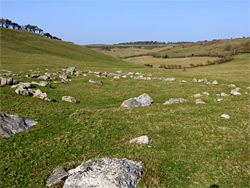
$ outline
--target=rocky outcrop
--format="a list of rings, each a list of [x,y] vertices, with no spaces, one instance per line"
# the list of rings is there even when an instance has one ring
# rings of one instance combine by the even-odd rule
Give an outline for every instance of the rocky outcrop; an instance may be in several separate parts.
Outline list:
[[[140,96],[135,98],[131,98],[125,101],[121,104],[121,107],[132,107],[145,106],[149,106],[153,103],[153,99],[147,94],[145,93],[141,95]]]
[[[46,186],[50,186],[59,182],[64,178],[68,176],[68,172],[63,168],[59,168],[55,169],[51,175],[50,175],[46,181]]]
[[[169,99],[167,102],[166,100],[164,104],[168,104],[181,103],[187,102],[187,100],[183,98],[173,98]]]
[[[93,187],[98,188],[112,188],[117,187],[128,188],[132,188],[136,187],[142,177],[142,169],[144,165],[143,162],[138,162],[126,159],[126,158],[121,159],[113,158],[102,158],[90,160],[81,164],[81,165],[74,169],[68,171],[69,176],[66,180],[63,187],[66,188],[78,187],[85,188],[89,188]]]
[[[31,119],[26,117],[22,117],[17,115],[11,115],[1,112],[0,113],[0,136],[5,137],[11,137],[15,134],[19,132],[27,130],[29,128],[34,125],[38,123],[37,121]]]
[[[64,96],[63,95],[62,100],[65,101],[73,103],[77,103],[77,101],[74,97],[68,96]]]
[[[145,136],[141,136],[130,140],[129,143],[146,144],[148,144],[150,140],[150,138],[148,136],[144,135]]]

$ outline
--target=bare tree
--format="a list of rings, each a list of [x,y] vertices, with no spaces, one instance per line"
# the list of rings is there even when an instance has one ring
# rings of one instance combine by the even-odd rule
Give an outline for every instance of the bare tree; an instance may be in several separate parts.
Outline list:
[[[0,20],[1,27],[5,27],[4,26],[6,22],[6,19],[2,18]]]

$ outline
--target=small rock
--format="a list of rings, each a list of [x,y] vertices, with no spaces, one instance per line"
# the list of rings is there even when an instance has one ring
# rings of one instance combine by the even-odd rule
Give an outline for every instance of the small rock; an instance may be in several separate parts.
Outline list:
[[[122,78],[127,78],[127,75],[123,75]]]
[[[50,186],[59,182],[64,178],[68,176],[69,175],[67,171],[63,168],[57,168],[57,170],[56,168],[48,178],[46,181],[46,186]]]
[[[129,143],[146,144],[148,144],[150,140],[150,138],[148,136],[144,135],[145,136],[141,136],[130,140]]]
[[[96,83],[102,85],[103,84],[102,81],[98,81],[93,79],[90,79],[89,82],[92,83]]]
[[[74,97],[68,96],[64,96],[63,95],[62,100],[65,101],[73,103],[76,103],[77,101]]]
[[[145,106],[149,106],[153,103],[153,99],[147,94],[145,93],[136,98],[131,98],[125,101],[121,104],[121,107],[130,107]]]
[[[76,76],[81,76],[82,72],[83,71],[76,71]]]
[[[28,88],[34,88],[35,86],[30,83],[22,83],[21,81],[21,83],[14,85],[11,86],[11,88],[25,87]]]
[[[40,76],[36,79],[43,80],[48,80],[49,78],[49,76],[45,75],[44,76]]]
[[[229,84],[231,85],[228,85],[228,87],[237,87],[233,84]]]
[[[119,75],[117,75],[112,78],[116,79],[121,79],[121,76]]]
[[[231,117],[227,114],[223,114],[220,116],[226,119],[229,119]]]
[[[33,84],[45,87],[50,87],[51,89],[52,85],[48,82],[42,81],[40,83],[36,82],[32,82],[32,84]]]
[[[197,104],[207,104],[205,102],[200,99],[196,99],[195,102]]]
[[[221,92],[220,96],[223,97],[227,97],[228,95],[228,94]]]
[[[193,82],[197,82],[197,79],[195,78],[193,78]]]
[[[214,84],[218,84],[218,82],[219,81],[215,80],[211,83]]]
[[[199,98],[203,96],[199,93],[194,95],[191,97]]]
[[[20,94],[26,96],[30,96],[30,94],[28,90],[28,88],[24,88],[20,87],[18,88],[14,91],[18,94]]]
[[[219,102],[223,100],[223,98],[219,98],[215,100]]]
[[[233,89],[235,90],[231,90],[230,94],[233,95],[240,95],[242,94],[238,92],[237,89]]]
[[[66,69],[66,73],[68,74],[69,73],[73,74],[71,73],[75,72],[75,67],[70,67]]]
[[[211,95],[207,92],[203,92],[202,95],[208,96]]]
[[[1,84],[2,86],[7,85],[7,79],[5,78],[1,78]]]
[[[179,103],[187,102],[187,100],[183,98],[173,98],[169,99],[167,102],[166,100],[164,104],[168,104]]]

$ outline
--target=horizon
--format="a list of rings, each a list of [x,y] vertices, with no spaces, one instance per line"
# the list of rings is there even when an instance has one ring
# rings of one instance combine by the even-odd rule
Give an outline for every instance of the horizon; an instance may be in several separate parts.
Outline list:
[[[175,2],[171,1],[84,1],[65,1],[61,2],[57,1],[51,1],[48,7],[48,1],[1,1],[1,17],[6,18],[21,25],[31,24],[35,25],[54,36],[58,37],[65,41],[69,41],[80,45],[103,44],[116,44],[129,42],[144,41],[173,42],[187,41],[188,42],[208,41],[225,39],[249,37],[250,26],[249,11],[250,1],[179,1]]]

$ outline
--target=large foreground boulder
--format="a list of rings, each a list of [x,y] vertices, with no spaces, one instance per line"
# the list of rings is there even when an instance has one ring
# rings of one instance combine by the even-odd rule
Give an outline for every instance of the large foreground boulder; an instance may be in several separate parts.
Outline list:
[[[46,181],[46,186],[50,186],[59,182],[64,178],[68,176],[68,172],[63,168],[58,168],[53,171],[53,172]]]
[[[142,176],[142,169],[145,163],[141,162],[132,161],[125,158],[121,159],[113,158],[102,158],[90,160],[82,164],[76,168],[68,171],[69,175],[64,184],[64,188],[70,188],[74,187],[89,188],[93,187],[98,188],[112,188],[117,187],[128,188],[132,188],[136,187],[138,183]]]
[[[153,99],[147,94],[145,93],[141,95],[140,96],[135,98],[131,98],[125,101],[121,104],[121,107],[130,107],[145,106],[149,106],[153,103]]]
[[[16,133],[27,130],[30,127],[38,123],[37,121],[31,119],[26,117],[22,117],[17,115],[11,115],[1,112],[0,113],[0,136],[5,137],[11,137]]]

